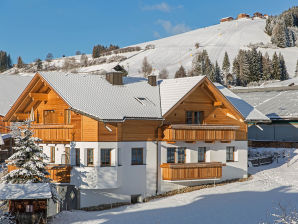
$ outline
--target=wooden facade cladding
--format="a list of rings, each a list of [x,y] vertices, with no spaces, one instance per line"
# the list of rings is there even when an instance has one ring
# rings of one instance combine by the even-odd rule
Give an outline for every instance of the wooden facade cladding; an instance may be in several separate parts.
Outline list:
[[[159,166],[162,168],[162,178],[163,180],[172,181],[189,180],[206,179],[218,179],[222,177],[222,166],[225,166],[225,164],[218,162],[212,162],[208,163],[190,163],[186,164],[172,163],[165,163]]]
[[[10,132],[9,125],[10,127],[10,123],[8,122],[4,122],[3,120],[3,116],[0,115],[0,134],[10,133],[8,132]]]
[[[73,141],[73,135],[74,131],[73,129],[73,125],[32,125],[31,127],[33,131],[35,137],[42,139],[42,141],[57,142],[64,142]]]
[[[167,141],[213,141],[217,140],[222,141],[240,140],[243,141],[247,140],[247,125],[244,121],[243,117],[225,97],[221,93],[208,79],[205,79],[195,87],[185,96],[170,110],[164,115],[164,119],[163,126],[160,130],[162,134],[161,139]],[[197,126],[197,130],[189,130],[192,125],[185,125],[186,121],[186,111],[201,111],[203,115],[202,123]],[[176,129],[172,127],[179,124],[185,127]]]
[[[232,141],[236,139],[236,130],[240,127],[234,126],[225,126],[205,125],[172,125],[163,129],[163,140],[171,142],[176,141],[228,141]]]
[[[46,168],[46,169],[49,173],[48,177],[51,179],[53,183],[70,183],[71,175],[71,166],[69,165],[48,165]],[[17,169],[17,167],[10,165],[7,166],[8,172],[10,172]]]

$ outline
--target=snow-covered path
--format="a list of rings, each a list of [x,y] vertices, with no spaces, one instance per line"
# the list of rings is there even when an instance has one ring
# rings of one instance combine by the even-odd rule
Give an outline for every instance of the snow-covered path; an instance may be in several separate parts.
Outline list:
[[[63,212],[54,219],[53,223],[84,223],[91,224],[106,223],[110,224],[115,223],[119,224],[150,223],[158,224],[163,223],[179,224],[186,223],[202,223],[206,224],[213,223],[226,223],[230,224],[235,223],[247,224],[258,223],[262,221],[271,221],[270,213],[274,212],[279,203],[285,206],[293,208],[298,208],[298,149],[290,151],[292,152],[290,163],[285,163],[287,159],[277,164],[273,164],[249,169],[253,175],[253,179],[246,182],[239,182],[177,195],[170,197],[156,200],[146,203],[132,205],[105,211],[91,212],[77,211],[67,212]]]

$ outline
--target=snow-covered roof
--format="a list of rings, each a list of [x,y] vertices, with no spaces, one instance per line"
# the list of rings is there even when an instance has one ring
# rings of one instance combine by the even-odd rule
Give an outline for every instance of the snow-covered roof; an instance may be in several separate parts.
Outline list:
[[[282,119],[298,119],[298,88],[297,90],[275,91],[257,91],[245,92],[237,93],[237,95],[243,98],[253,106],[271,119],[275,120]]]
[[[172,107],[194,87],[206,76],[193,76],[195,77],[190,77],[174,79],[169,79],[161,80],[159,81],[160,89],[161,107],[162,115],[163,115],[169,111]]]
[[[51,86],[68,104],[71,108],[78,111],[102,120],[120,120],[128,118],[155,119],[162,119],[160,107],[159,94],[159,90],[158,86],[152,86],[148,84],[146,79],[137,77],[123,77],[123,85],[112,85],[102,76],[90,74],[69,74],[61,72],[41,72],[40,74]]]
[[[72,109],[94,117],[101,120],[122,120],[127,118],[142,119],[160,119],[202,80],[206,76],[199,76],[174,79],[159,80],[157,86],[152,86],[148,84],[146,79],[138,77],[123,77],[123,85],[112,85],[106,80],[104,76],[100,76],[91,74],[71,74],[60,72],[43,72],[39,73],[51,86],[68,104]],[[217,87],[244,117],[248,121],[270,120],[257,110],[226,88],[219,84],[216,84]]]
[[[238,111],[242,114],[246,121],[270,121],[270,119],[257,109],[255,108],[247,102],[246,101],[242,99],[231,91],[220,84],[218,83],[214,83],[215,85],[221,92],[233,105]]]
[[[30,184],[0,184],[0,200],[29,199],[48,199],[52,197],[51,189],[49,184],[47,183],[32,183]]]
[[[9,110],[13,104],[28,84],[32,78],[32,76],[11,75],[0,75],[0,115],[4,116]]]

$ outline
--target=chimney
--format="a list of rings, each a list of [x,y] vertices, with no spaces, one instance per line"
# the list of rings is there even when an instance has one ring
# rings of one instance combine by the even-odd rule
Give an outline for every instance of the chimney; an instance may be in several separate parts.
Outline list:
[[[123,81],[122,76],[123,78],[124,74],[123,72],[110,72],[106,73],[106,80],[113,85],[123,85]]]
[[[150,84],[152,86],[156,86],[157,85],[156,80],[156,75],[149,75],[148,78],[148,84]]]

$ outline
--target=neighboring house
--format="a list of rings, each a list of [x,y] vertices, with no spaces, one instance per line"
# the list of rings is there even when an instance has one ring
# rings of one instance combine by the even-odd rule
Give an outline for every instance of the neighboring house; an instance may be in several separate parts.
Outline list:
[[[255,142],[255,144],[263,142],[267,142],[269,145],[274,142],[277,143],[281,142],[285,143],[286,142],[291,143],[298,142],[298,86],[291,84],[288,86],[276,86],[261,88],[233,89],[232,91],[245,100],[268,117],[270,118],[271,122],[266,124],[253,125],[248,128],[248,139]],[[290,146],[292,144],[287,144]]]
[[[65,182],[77,188],[80,195],[79,208],[122,202],[133,202],[143,198],[182,187],[223,180],[247,177],[247,122],[269,121],[268,118],[220,84],[214,85],[206,76],[200,76],[156,81],[156,76],[149,76],[148,79],[126,76],[119,72],[108,73],[106,77],[89,74],[73,74],[57,72],[48,73],[37,73],[6,115],[4,120],[12,122],[29,119],[30,111],[34,111],[34,120],[32,127],[36,136],[42,139],[41,147],[48,156],[50,165],[64,164],[63,172],[59,174],[60,165],[51,177],[57,181],[57,176],[71,176]]]
[[[10,109],[13,104],[30,81],[32,78],[32,76],[9,75],[0,75],[0,163],[4,162],[12,153],[12,148],[13,142],[11,137],[8,133],[10,132],[10,122],[4,122],[3,119],[5,115]],[[1,137],[3,141],[3,144],[1,144]]]

